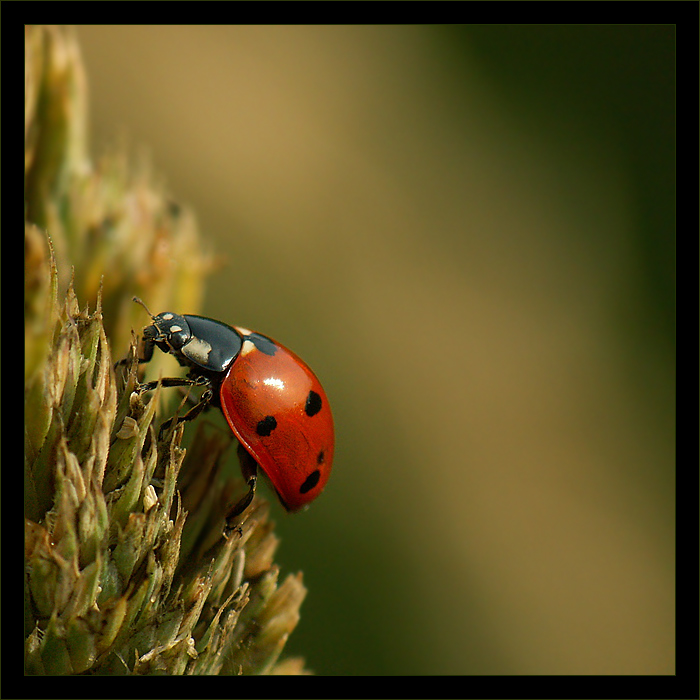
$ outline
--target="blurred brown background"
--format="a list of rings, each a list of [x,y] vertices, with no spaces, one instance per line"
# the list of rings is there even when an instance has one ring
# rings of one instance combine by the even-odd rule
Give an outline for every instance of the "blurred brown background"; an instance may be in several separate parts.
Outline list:
[[[674,673],[674,352],[674,33],[672,27],[550,27],[356,27],[78,27],[90,83],[95,156],[124,133],[133,154],[144,146],[176,198],[196,209],[203,232],[228,265],[210,281],[205,314],[272,335],[301,355],[319,375],[333,403],[337,429],[336,467],[325,494],[305,513],[293,517],[276,510],[283,574],[302,569],[310,592],[286,651],[305,655],[309,667],[322,674],[444,673],[463,674]]]

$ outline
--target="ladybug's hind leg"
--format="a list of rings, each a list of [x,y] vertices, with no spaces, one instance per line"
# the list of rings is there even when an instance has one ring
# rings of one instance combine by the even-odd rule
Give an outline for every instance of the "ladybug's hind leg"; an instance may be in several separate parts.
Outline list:
[[[238,454],[241,467],[241,471],[249,489],[245,496],[238,501],[228,512],[226,516],[227,525],[226,526],[228,530],[233,529],[232,520],[245,511],[251,503],[254,497],[257,483],[257,464],[254,459],[239,442],[238,450]]]

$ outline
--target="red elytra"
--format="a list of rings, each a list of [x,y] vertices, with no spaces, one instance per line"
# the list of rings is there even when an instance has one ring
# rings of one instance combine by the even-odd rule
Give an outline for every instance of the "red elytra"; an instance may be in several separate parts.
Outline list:
[[[235,326],[244,339],[243,347],[221,384],[220,391],[221,409],[232,431],[266,474],[284,505],[289,511],[296,511],[311,502],[323,489],[330,475],[334,451],[334,425],[329,402],[321,384],[312,371],[298,356],[275,341],[276,351],[272,356],[260,351],[247,337],[251,332]]]

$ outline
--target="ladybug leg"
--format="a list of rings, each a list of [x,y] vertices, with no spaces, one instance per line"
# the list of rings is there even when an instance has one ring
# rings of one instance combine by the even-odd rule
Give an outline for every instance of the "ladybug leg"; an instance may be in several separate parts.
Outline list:
[[[153,391],[158,385],[168,388],[172,387],[191,386],[199,386],[208,385],[209,383],[207,379],[203,377],[196,378],[198,379],[180,378],[165,378],[145,383],[138,386],[137,390],[140,395],[149,391]]]
[[[231,508],[226,515],[227,529],[234,529],[231,523],[232,520],[245,511],[252,501],[254,497],[257,483],[257,464],[253,458],[239,442],[238,452],[242,474],[248,486],[248,493]]]
[[[138,365],[147,363],[152,359],[156,345],[155,339],[150,337],[143,337],[140,346],[141,354],[137,357]],[[119,366],[130,364],[131,360],[129,357],[118,360],[114,365],[115,372]]]
[[[199,400],[185,415],[178,417],[174,417],[164,422],[159,429],[158,440],[161,441],[165,433],[172,425],[192,420],[198,416],[206,407],[213,397],[213,391],[210,382],[206,377],[201,376],[193,379],[189,378],[164,378],[139,385],[137,389],[138,393],[142,394],[153,390],[159,385],[167,388],[187,386],[207,386],[207,388],[202,394]]]
[[[164,434],[173,424],[177,425],[181,423],[190,421],[196,418],[207,406],[210,402],[213,396],[213,390],[210,388],[203,392],[198,402],[183,416],[171,418],[163,423],[159,430],[158,440],[162,440]]]

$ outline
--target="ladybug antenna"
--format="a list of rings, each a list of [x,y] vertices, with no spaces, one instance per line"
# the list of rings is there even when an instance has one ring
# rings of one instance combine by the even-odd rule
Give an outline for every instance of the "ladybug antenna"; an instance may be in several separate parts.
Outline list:
[[[153,319],[154,317],[144,302],[138,297],[134,296],[132,300],[137,303],[141,305],[146,311],[149,316]]]

